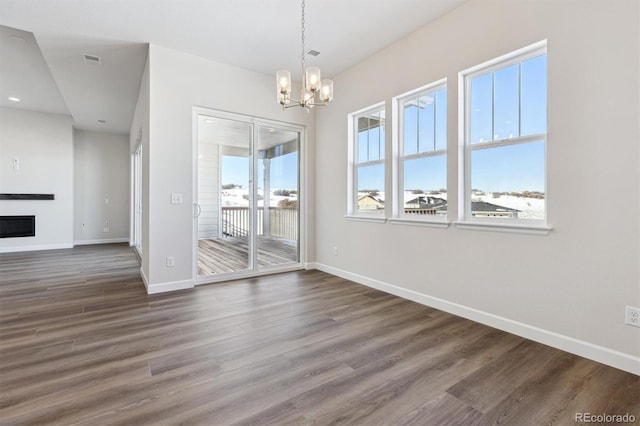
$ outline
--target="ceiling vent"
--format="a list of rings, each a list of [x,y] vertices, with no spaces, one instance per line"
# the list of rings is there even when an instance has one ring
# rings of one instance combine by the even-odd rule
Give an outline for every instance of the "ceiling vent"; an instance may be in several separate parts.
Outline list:
[[[100,65],[101,63],[101,58],[97,56],[88,54],[84,53],[86,54],[83,54],[83,58],[85,63],[95,65]]]
[[[317,51],[312,49],[307,52],[307,55],[313,56],[315,57],[319,55],[321,53]]]

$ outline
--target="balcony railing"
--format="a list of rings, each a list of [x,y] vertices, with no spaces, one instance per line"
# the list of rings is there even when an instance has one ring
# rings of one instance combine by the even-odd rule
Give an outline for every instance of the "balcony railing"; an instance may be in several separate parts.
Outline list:
[[[292,208],[270,207],[267,211],[267,217],[265,217],[265,210],[262,206],[257,209],[257,228],[258,235],[267,235],[292,240],[298,240],[298,209]],[[248,207],[222,207],[222,237],[229,237],[248,236],[250,227],[250,211]]]

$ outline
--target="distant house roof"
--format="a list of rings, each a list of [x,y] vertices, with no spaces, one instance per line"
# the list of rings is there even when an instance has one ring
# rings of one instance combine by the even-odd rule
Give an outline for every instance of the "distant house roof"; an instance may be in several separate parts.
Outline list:
[[[446,210],[447,206],[447,200],[438,197],[420,196],[407,202],[406,205],[413,205],[411,204],[419,205],[419,209],[442,210]],[[472,201],[471,207],[472,212],[493,213],[516,213],[521,211],[519,210],[490,203],[485,201]],[[368,197],[365,196],[360,199]]]
[[[418,204],[422,205],[423,204],[429,206],[433,206],[437,205],[446,204],[447,202],[445,199],[437,197],[427,196],[419,196],[405,203],[408,204]]]
[[[472,201],[471,210],[475,212],[520,212],[520,210],[515,209],[501,206],[490,203],[483,201]]]
[[[375,197],[371,195],[363,195],[365,196],[361,196],[358,200],[358,202],[363,201],[369,199],[377,203],[384,204],[384,200],[382,200],[379,198]]]

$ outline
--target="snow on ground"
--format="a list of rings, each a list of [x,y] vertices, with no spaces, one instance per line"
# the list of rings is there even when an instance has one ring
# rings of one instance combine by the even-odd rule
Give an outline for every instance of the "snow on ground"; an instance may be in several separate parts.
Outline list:
[[[248,190],[245,186],[240,188],[237,188],[222,190],[221,195],[221,203],[222,207],[249,207],[248,194]],[[278,189],[271,190],[270,203],[270,207],[277,207],[279,202],[284,199],[291,200],[297,200],[297,195],[293,194],[289,196],[281,196],[272,194]],[[264,204],[264,200],[258,200],[258,207],[262,207]],[[263,192],[259,189],[258,194],[261,198],[263,196]]]
[[[525,197],[519,197],[501,194],[495,197],[492,193],[476,193],[471,197],[475,201],[482,201],[500,206],[519,210],[518,218],[544,219],[545,200]],[[248,194],[247,188],[235,188],[222,191],[222,207],[248,207],[248,201],[246,198]],[[419,196],[430,196],[447,200],[447,192],[433,193],[415,194],[410,191],[404,191],[404,200],[408,201]],[[272,189],[270,199],[270,205],[276,207],[282,199],[297,200],[297,195],[285,196],[274,195]],[[385,193],[381,192],[375,197],[383,201],[385,200]],[[258,207],[264,206],[263,200],[258,200]],[[361,193],[361,195],[366,195],[366,193]],[[261,190],[258,194],[262,195]]]
[[[232,189],[222,190],[221,195],[221,203],[222,207],[248,207],[248,200],[242,197],[248,194],[247,188],[234,188]]]
[[[519,210],[518,218],[531,219],[544,219],[545,199],[540,199],[524,197],[518,197],[510,195],[501,195],[495,198],[493,194],[489,193],[485,195],[475,195],[471,198],[474,200],[484,201],[488,203]]]
[[[500,206],[519,210],[518,217],[529,219],[544,219],[545,200],[525,197],[518,197],[511,195],[498,194],[494,197],[493,193],[475,193],[472,197],[472,201],[482,201]],[[404,191],[404,200],[408,201],[420,196],[429,196],[442,199],[447,200],[447,192],[415,194],[411,191]],[[381,198],[384,198],[384,194],[381,193]]]

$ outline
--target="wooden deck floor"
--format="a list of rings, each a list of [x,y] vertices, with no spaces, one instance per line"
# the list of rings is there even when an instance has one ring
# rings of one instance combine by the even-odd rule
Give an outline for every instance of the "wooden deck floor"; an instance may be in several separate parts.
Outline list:
[[[300,271],[198,287],[194,289],[150,296],[145,293],[136,257],[127,245],[104,245],[52,251],[0,254],[0,424],[4,425],[335,425],[385,426],[390,425],[576,425],[575,413],[633,415],[640,422],[640,377],[318,271]]]
[[[204,275],[240,271],[248,268],[248,242],[247,237],[231,237],[227,238],[199,240],[198,265],[198,275]],[[258,263],[260,267],[294,263],[298,261],[298,255],[297,242],[274,237],[258,236]]]

